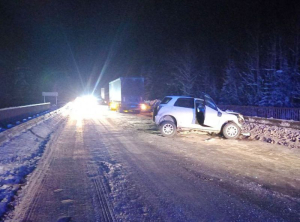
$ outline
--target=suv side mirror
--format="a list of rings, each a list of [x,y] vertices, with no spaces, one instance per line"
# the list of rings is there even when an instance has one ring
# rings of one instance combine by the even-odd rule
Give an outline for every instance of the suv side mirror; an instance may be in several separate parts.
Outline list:
[[[218,117],[221,117],[222,115],[222,114],[219,110],[218,112]]]

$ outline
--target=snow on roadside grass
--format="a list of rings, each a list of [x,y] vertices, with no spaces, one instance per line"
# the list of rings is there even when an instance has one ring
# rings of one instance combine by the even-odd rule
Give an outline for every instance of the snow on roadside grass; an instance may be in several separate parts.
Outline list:
[[[245,132],[250,132],[251,134],[250,139],[263,141],[269,143],[282,145],[286,146],[290,148],[296,148],[300,149],[300,130],[290,128],[275,126],[258,123],[245,122],[243,126]]]
[[[13,197],[16,193],[20,186],[26,182],[26,176],[32,172],[35,168],[39,160],[43,153],[52,133],[59,125],[61,119],[63,118],[59,114],[33,127],[26,131],[15,137],[11,140],[0,145],[0,218],[11,208],[13,208],[12,202],[14,198]]]

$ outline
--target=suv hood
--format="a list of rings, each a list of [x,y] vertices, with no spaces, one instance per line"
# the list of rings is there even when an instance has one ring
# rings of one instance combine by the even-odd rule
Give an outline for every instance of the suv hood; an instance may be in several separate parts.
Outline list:
[[[229,110],[225,110],[224,112],[229,113],[227,114],[240,115],[242,114]]]
[[[239,113],[229,110],[225,110],[224,112],[228,114],[234,115],[237,116],[239,124],[240,123],[241,124],[245,121],[243,115]]]

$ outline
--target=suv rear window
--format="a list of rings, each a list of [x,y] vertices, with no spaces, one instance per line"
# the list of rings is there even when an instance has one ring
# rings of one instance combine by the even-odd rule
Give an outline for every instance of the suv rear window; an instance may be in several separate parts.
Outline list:
[[[174,106],[188,108],[194,108],[194,99],[192,98],[178,98],[174,105]]]
[[[161,102],[160,104],[166,104],[173,99],[170,97],[165,97]]]

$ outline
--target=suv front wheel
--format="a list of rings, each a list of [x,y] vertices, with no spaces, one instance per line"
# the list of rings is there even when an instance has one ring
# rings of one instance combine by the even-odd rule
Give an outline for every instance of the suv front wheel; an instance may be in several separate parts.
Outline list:
[[[163,121],[160,125],[160,130],[161,132],[164,137],[173,137],[177,132],[177,128],[175,124],[173,123],[175,122],[169,121]]]
[[[230,122],[228,123],[223,127],[222,132],[223,136],[228,139],[234,139],[238,138],[241,132],[241,131],[240,127],[235,124],[235,123]]]

